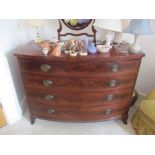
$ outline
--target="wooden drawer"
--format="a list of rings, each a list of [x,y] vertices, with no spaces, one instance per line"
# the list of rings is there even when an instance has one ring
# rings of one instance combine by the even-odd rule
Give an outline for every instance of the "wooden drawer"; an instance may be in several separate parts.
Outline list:
[[[125,101],[122,101],[116,104],[110,105],[96,106],[81,108],[80,109],[80,119],[82,119],[84,121],[89,121],[93,120],[92,121],[112,119],[117,118],[121,118],[124,114],[128,112],[128,104],[125,103]]]
[[[33,115],[37,117],[44,118],[60,120],[69,120],[73,118],[70,116],[75,116],[79,115],[79,108],[77,107],[64,107],[60,106],[62,107],[54,106],[44,105],[36,103],[32,104],[29,104],[29,108],[31,113],[31,115]]]
[[[83,93],[83,92],[76,93],[70,92],[71,93],[65,92],[47,92],[41,91],[43,92],[35,91],[30,90],[32,91],[27,92],[28,100],[32,103],[38,103],[50,105],[67,106],[80,106],[78,105],[85,107],[93,105],[103,105],[116,104],[119,102],[125,101],[127,105],[131,94],[132,89],[121,89],[121,90],[106,92],[100,91],[102,92],[95,92],[97,91],[91,92],[87,92]]]
[[[57,90],[68,91],[73,91],[77,92],[82,91],[87,91],[102,90],[107,91],[119,89],[132,87],[134,83],[135,79],[135,75],[129,75],[131,76],[125,75],[114,76],[104,77],[96,77],[98,78],[86,77],[81,78],[75,77],[74,78],[68,77],[63,77],[57,78],[59,77],[45,76],[35,76],[31,74],[23,74],[23,79],[26,89],[29,90],[33,89],[40,90],[59,91]]]
[[[19,59],[21,70],[23,72],[27,72],[35,74],[53,75],[73,76],[95,76],[96,78],[96,75],[101,76],[105,76],[113,74],[125,74],[130,75],[132,72],[133,74],[137,73],[140,62],[139,60],[127,61],[106,62],[100,62],[102,61],[96,62],[91,62],[87,61],[82,63],[76,62],[78,63],[70,63],[60,62],[40,61],[35,61],[29,60]],[[105,74],[100,74],[102,73],[107,73]]]
[[[121,106],[124,104],[120,104],[116,106],[97,106],[84,108],[78,107],[61,107],[55,106],[43,105],[36,103],[34,104],[30,104],[30,109],[31,113],[33,116],[48,119],[68,121],[87,121],[100,120],[116,118],[121,117],[127,110],[127,106]]]

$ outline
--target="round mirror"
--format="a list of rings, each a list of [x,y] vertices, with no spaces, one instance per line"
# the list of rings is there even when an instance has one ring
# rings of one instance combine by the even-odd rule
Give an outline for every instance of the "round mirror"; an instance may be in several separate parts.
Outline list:
[[[91,23],[92,19],[62,19],[62,22],[69,28],[73,30],[81,30],[85,28]]]

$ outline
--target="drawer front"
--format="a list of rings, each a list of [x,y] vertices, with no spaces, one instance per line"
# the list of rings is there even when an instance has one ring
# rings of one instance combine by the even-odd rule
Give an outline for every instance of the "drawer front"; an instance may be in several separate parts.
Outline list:
[[[127,106],[122,106],[122,104],[120,104],[116,106],[96,106],[87,108],[75,107],[65,107],[51,106],[38,104],[34,103],[36,104],[31,104],[29,105],[31,114],[37,117],[49,119],[68,121],[86,121],[101,120],[115,118],[121,117],[127,110]]]
[[[30,111],[31,115],[34,115],[38,117],[51,119],[62,120],[67,120],[71,119],[71,116],[75,116],[79,115],[79,108],[77,107],[66,107],[68,108],[64,107],[52,106],[39,104],[33,103],[35,104],[29,104]]]
[[[106,75],[101,73],[111,74],[126,74],[130,75],[132,73],[137,73],[140,60],[126,61],[107,62],[83,62],[79,63],[77,62],[73,63],[57,62],[38,61],[27,60],[19,59],[21,70],[23,72],[37,73],[38,74],[54,75],[79,76],[85,76],[83,75],[90,76],[97,76],[94,74],[98,74],[100,76]]]
[[[127,104],[125,104],[122,102],[119,103],[115,105],[98,106],[91,107],[85,108],[81,108],[80,111],[80,118],[84,121],[92,121],[90,120],[95,121],[104,120],[117,118],[121,118],[128,110]]]
[[[124,75],[105,77],[99,77],[95,78],[87,77],[80,78],[74,77],[75,78],[67,77],[60,78],[48,76],[35,76],[31,74],[23,74],[23,79],[26,89],[31,90],[31,89],[42,90],[55,90],[74,91],[86,91],[103,90],[108,91],[123,88],[128,88],[133,86],[135,79],[135,75],[129,75],[131,76]]]
[[[87,107],[93,105],[102,105],[117,104],[117,102],[119,102],[126,101],[126,105],[128,102],[131,94],[132,89],[124,89],[120,90],[107,92],[91,92],[79,93],[55,92],[37,92],[30,90],[32,91],[27,92],[27,94],[29,102],[33,103],[37,102],[38,103],[50,105],[67,106],[79,106]]]

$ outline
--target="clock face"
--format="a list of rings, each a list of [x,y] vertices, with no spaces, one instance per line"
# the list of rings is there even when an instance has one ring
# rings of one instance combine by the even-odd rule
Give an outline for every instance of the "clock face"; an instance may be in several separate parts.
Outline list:
[[[85,28],[91,23],[92,19],[62,19],[62,22],[69,28],[73,30],[81,30]]]

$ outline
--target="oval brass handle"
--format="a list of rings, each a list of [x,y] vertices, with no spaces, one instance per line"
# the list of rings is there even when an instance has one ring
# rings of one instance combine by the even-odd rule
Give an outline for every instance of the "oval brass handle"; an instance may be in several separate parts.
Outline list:
[[[47,110],[48,114],[51,114],[56,112],[55,109],[49,109]]]
[[[52,86],[53,82],[50,80],[43,80],[43,85],[47,87]]]
[[[112,113],[112,109],[109,108],[105,110],[104,113],[107,115]]]
[[[50,95],[46,95],[44,98],[46,99],[44,100],[50,101],[54,99],[54,96]]]
[[[115,87],[117,85],[118,81],[116,80],[110,80],[109,83],[110,88],[111,87]]]
[[[47,64],[43,64],[42,66],[41,64],[41,70],[44,72],[49,72],[47,71],[51,70],[51,66]]]
[[[113,100],[114,99],[114,95],[112,94],[108,94],[110,95],[107,95],[106,99],[109,101]]]
[[[111,66],[111,70],[112,72],[116,72],[120,70],[120,66],[117,64],[115,64]]]

